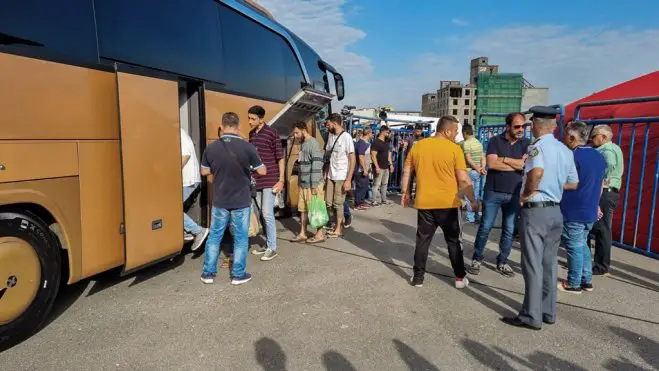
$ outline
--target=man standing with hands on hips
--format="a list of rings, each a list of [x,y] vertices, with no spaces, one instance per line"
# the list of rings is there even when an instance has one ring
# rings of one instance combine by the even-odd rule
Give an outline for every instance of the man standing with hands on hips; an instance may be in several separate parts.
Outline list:
[[[540,330],[543,323],[552,324],[556,321],[557,264],[557,252],[563,228],[563,218],[560,207],[563,191],[577,189],[579,180],[572,151],[554,137],[553,133],[557,126],[555,109],[543,106],[535,106],[530,109],[532,115],[532,128],[535,139],[528,149],[528,157],[525,164],[520,201],[521,205],[521,263],[525,286],[525,293],[522,308],[517,317],[506,317],[501,320],[510,325]]]

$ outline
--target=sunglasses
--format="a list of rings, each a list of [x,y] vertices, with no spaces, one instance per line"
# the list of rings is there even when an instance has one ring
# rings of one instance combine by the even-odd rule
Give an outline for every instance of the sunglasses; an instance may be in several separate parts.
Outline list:
[[[524,125],[513,125],[512,128],[516,130],[524,128]]]

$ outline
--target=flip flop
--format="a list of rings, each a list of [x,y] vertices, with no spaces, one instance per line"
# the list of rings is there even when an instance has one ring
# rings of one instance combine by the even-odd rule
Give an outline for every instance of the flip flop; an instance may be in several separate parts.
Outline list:
[[[314,237],[310,239],[307,239],[306,242],[308,244],[312,244],[321,243],[325,241],[325,238],[319,239],[317,239]]]
[[[328,238],[341,238],[342,236],[342,234],[329,233],[327,234]]]

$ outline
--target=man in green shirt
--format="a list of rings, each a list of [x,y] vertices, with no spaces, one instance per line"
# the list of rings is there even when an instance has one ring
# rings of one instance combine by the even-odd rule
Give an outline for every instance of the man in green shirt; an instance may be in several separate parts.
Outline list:
[[[604,157],[606,161],[606,170],[602,195],[600,201],[600,212],[602,216],[600,220],[595,224],[592,230],[595,236],[595,251],[593,269],[593,275],[608,275],[611,257],[612,235],[612,222],[613,214],[619,202],[619,193],[622,183],[622,177],[624,170],[624,163],[623,154],[619,146],[612,142],[613,133],[609,125],[598,125],[593,128],[591,135],[592,144]]]
[[[462,130],[464,140],[461,144],[465,157],[465,160],[468,167],[468,173],[472,181],[474,194],[477,202],[480,202],[480,196],[482,185],[482,177],[486,174],[485,169],[486,160],[482,144],[474,137],[473,128],[470,124],[464,124]],[[478,216],[475,212],[471,211],[471,205],[467,199],[467,209],[466,218],[468,222],[475,223]]]

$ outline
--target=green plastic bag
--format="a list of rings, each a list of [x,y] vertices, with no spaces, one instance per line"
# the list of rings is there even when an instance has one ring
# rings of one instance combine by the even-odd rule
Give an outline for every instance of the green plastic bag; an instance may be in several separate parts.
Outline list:
[[[325,203],[318,195],[313,195],[309,206],[308,215],[309,223],[311,227],[315,229],[320,228],[326,225],[329,220],[329,216],[326,208]]]

